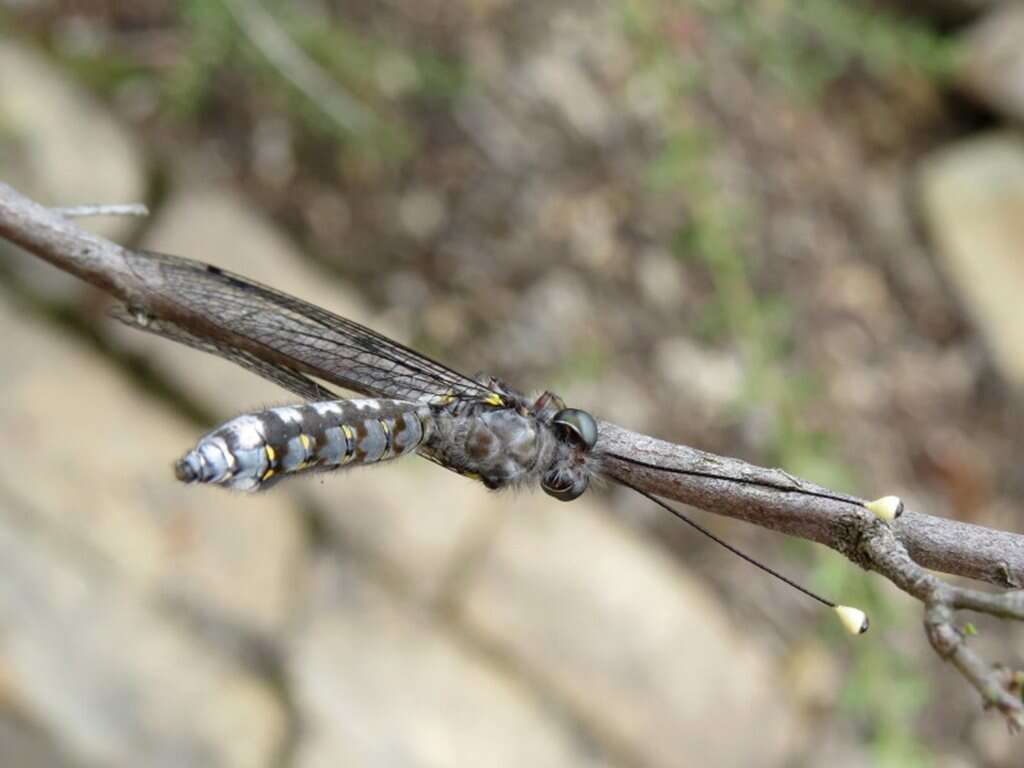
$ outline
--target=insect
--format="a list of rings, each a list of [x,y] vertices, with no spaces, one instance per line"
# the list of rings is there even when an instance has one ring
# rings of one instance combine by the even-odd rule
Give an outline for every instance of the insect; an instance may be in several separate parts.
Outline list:
[[[566,407],[561,398],[549,391],[530,399],[494,377],[467,377],[370,329],[310,304],[208,264],[151,252],[139,252],[132,258],[147,280],[160,279],[159,316],[150,309],[123,307],[114,313],[118,319],[140,329],[230,359],[279,384],[308,401],[303,404],[266,409],[236,417],[207,434],[174,467],[181,481],[215,484],[246,491],[259,491],[292,474],[334,470],[393,459],[413,452],[462,475],[477,479],[490,489],[539,484],[550,496],[567,502],[580,496],[600,469],[597,422],[588,412]],[[368,397],[344,400],[309,377],[313,376]]]
[[[114,248],[112,254],[85,241],[58,255],[48,252],[38,255],[110,292],[122,300],[112,314],[130,326],[230,360],[287,389],[304,400],[300,404],[257,411],[234,418],[205,435],[175,465],[175,476],[183,482],[213,484],[246,491],[262,491],[288,476],[380,462],[414,452],[452,471],[478,480],[491,489],[537,484],[556,500],[571,501],[582,495],[602,469],[599,423],[589,412],[567,407],[560,397],[547,391],[531,399],[494,377],[468,377],[364,326],[266,286],[202,262],[149,251]],[[825,599],[739,551],[658,498],[622,479],[618,480],[742,558],[833,610],[852,634],[867,631],[867,618],[861,611]],[[67,216],[103,213],[102,205],[64,211]],[[319,381],[364,395],[345,400]]]

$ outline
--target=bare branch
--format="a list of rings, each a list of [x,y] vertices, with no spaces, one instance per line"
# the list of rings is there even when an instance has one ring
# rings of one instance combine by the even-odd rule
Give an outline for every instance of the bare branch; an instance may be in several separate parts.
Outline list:
[[[862,548],[870,559],[872,568],[924,603],[925,615],[924,623],[926,634],[934,650],[944,659],[953,664],[981,695],[986,707],[996,707],[1006,719],[1011,730],[1018,731],[1024,726],[1024,703],[1021,698],[1021,673],[987,663],[967,645],[967,635],[953,624],[955,609],[962,608],[1002,618],[1024,620],[1024,594],[1020,590],[999,594],[985,593],[960,587],[941,581],[912,560],[893,532],[885,526],[878,526],[862,541]]]
[[[149,209],[143,204],[99,204],[95,205],[85,205],[51,208],[54,212],[67,218],[99,217],[104,216],[129,216],[144,217],[149,215]]]
[[[26,198],[7,185],[0,182],[0,235],[61,269],[121,298],[125,298],[130,293],[123,278],[128,272],[124,248],[103,238],[83,230],[61,215]]]
[[[606,475],[640,490],[829,546],[860,566],[876,572],[923,603],[925,633],[936,652],[951,663],[979,691],[986,705],[998,709],[1013,729],[1024,727],[1024,707],[1020,696],[1024,673],[988,664],[968,647],[966,635],[953,624],[955,610],[969,610],[1005,619],[1024,620],[1024,591],[989,593],[948,584],[925,569],[931,569],[1011,588],[1024,585],[1024,536],[940,518],[908,510],[895,523],[885,523],[869,509],[863,499],[832,491],[795,477],[779,469],[768,469],[638,434],[602,421],[596,450],[603,454]],[[146,276],[146,254],[126,249],[82,230],[56,212],[38,205],[0,182],[0,235],[55,265],[111,293],[133,308]],[[148,303],[154,319],[160,319],[159,304]],[[155,285],[150,274],[146,290],[152,294]]]
[[[741,461],[666,442],[602,421],[598,446],[607,456],[607,474],[649,492],[707,510],[829,546],[866,568],[873,566],[858,549],[860,541],[876,518],[863,507],[865,500],[828,490],[779,470],[759,467]],[[908,509],[891,526],[898,540],[917,563],[927,568],[1005,587],[1024,586],[1024,536],[937,517]]]

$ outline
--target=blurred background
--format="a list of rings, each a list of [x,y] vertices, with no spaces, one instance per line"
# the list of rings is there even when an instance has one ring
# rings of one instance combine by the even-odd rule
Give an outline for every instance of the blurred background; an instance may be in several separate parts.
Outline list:
[[[87,222],[117,241],[211,261],[364,322],[466,371],[495,373],[523,390],[555,388],[569,403],[644,433],[765,464],[868,498],[894,493],[929,513],[1016,530],[1021,527],[1024,346],[1024,8],[995,0],[920,0],[910,3],[827,0],[635,0],[201,1],[1,0],[0,13],[0,179],[48,205],[146,201],[150,219]],[[872,614],[872,633],[851,641],[813,604],[697,537],[638,497],[608,487],[565,506],[541,494],[499,495],[419,460],[288,483],[259,498],[175,485],[169,466],[204,430],[243,411],[289,401],[287,394],[226,363],[117,326],[102,295],[7,246],[0,247],[0,434],[0,763],[6,766],[683,766],[1019,766],[1019,744],[926,644],[918,605],[830,552],[725,519],[699,516],[715,532],[818,590]],[[992,658],[1021,665],[1022,628],[979,620],[974,642]]]

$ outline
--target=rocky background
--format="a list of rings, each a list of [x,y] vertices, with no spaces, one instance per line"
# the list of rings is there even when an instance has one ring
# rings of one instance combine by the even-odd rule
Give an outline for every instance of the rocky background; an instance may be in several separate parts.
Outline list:
[[[147,201],[152,218],[88,223],[118,241],[208,260],[372,325],[471,373],[485,369],[523,388],[555,388],[572,404],[641,431],[772,466],[869,497],[895,493],[933,513],[1019,530],[1024,491],[1020,470],[1024,348],[1024,7],[994,0],[889,2],[647,0],[340,2],[0,1],[0,179],[49,204]],[[169,464],[207,428],[241,411],[287,401],[288,395],[228,364],[119,327],[105,316],[106,298],[9,248],[0,248],[0,438],[0,763],[4,766],[681,766],[1019,766],[1020,745],[927,646],[916,605],[832,554],[712,516],[701,518],[717,532],[818,589],[872,613],[873,632],[852,642],[811,604],[614,487],[564,506],[540,494],[496,495],[420,460],[287,484],[260,498],[175,485]],[[1022,628],[978,622],[988,655],[1021,665]]]

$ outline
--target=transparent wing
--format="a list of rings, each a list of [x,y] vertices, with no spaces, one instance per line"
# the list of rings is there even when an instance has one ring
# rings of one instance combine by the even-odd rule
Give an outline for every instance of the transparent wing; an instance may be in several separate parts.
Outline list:
[[[136,282],[133,300],[140,305],[124,309],[121,317],[136,318],[131,324],[144,327],[155,320],[163,324],[154,332],[238,362],[296,391],[293,386],[307,387],[306,374],[362,394],[406,400],[428,401],[448,398],[503,402],[502,396],[474,380],[420,354],[372,330],[316,306],[202,262],[148,251],[132,251],[126,255]],[[285,382],[272,374],[283,371]]]
[[[298,372],[277,364],[261,360],[250,353],[215,340],[207,340],[196,337],[172,322],[146,318],[131,314],[122,307],[113,307],[110,313],[114,318],[134,328],[229,360],[311,402],[338,399],[338,395]]]

